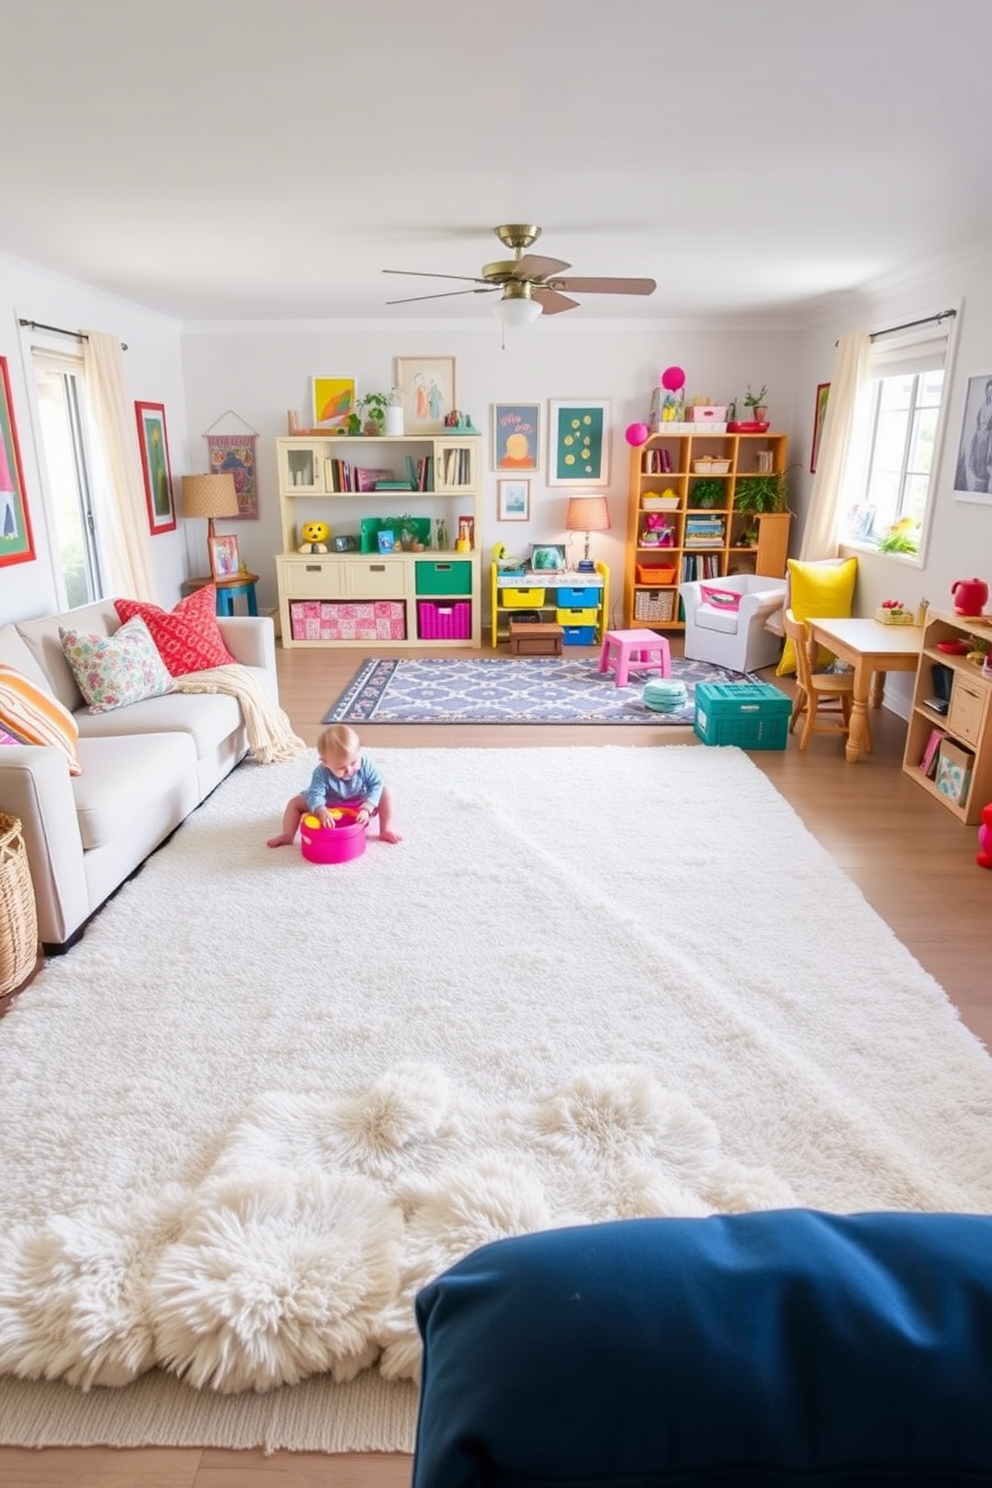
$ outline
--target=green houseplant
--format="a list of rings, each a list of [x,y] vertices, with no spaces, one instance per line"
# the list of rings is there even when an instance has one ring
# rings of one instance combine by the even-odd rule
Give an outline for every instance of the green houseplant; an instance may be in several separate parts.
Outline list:
[[[759,422],[763,422],[767,411],[766,403],[768,387],[764,384],[757,393],[752,392],[749,383],[743,400],[745,405],[752,410],[754,419]]]
[[[386,417],[386,409],[389,405],[390,395],[381,393],[368,393],[358,399],[356,407],[358,416],[364,414],[363,433],[372,437],[383,436]]]
[[[734,496],[734,507],[736,511],[762,514],[789,511],[788,500],[789,494],[784,472],[738,477],[735,483]]]
[[[728,497],[728,491],[727,482],[714,478],[704,478],[695,482],[689,493],[688,504],[690,508],[707,508],[722,507],[726,505]]]

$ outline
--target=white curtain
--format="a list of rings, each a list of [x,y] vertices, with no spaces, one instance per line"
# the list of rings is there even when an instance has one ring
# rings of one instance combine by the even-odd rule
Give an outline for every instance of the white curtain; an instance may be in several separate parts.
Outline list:
[[[104,480],[97,482],[93,495],[106,585],[110,594],[151,603],[159,603],[150,556],[145,499],[133,406],[127,395],[121,346],[118,336],[87,330],[83,341],[87,394],[94,419],[98,423],[105,462]]]
[[[836,557],[838,552],[838,508],[842,493],[844,471],[852,441],[859,392],[867,381],[871,338],[867,330],[857,330],[844,334],[838,341],[817,461],[800,554],[801,561],[812,561]]]

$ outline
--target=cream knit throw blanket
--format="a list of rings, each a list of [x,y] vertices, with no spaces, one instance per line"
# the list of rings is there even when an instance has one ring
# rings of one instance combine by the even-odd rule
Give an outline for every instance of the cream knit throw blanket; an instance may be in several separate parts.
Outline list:
[[[189,693],[224,693],[235,697],[241,706],[251,753],[259,763],[271,763],[296,759],[306,748],[305,742],[293,732],[288,717],[279,705],[273,701],[251,670],[239,664],[228,664],[187,674],[174,679],[174,690]]]

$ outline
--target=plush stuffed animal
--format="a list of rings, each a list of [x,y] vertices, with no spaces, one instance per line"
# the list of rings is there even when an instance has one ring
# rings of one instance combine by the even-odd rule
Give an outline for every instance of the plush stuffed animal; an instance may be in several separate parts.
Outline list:
[[[327,544],[330,534],[329,525],[322,521],[308,521],[300,527],[301,542],[298,548],[298,552],[304,554],[326,554],[329,550]]]

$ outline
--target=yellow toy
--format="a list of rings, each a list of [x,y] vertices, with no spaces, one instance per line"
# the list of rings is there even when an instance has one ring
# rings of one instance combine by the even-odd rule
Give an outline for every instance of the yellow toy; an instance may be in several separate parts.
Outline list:
[[[331,533],[328,524],[322,521],[308,521],[301,526],[300,533],[302,540],[297,551],[304,554],[316,553],[325,554],[329,551],[327,543]]]

